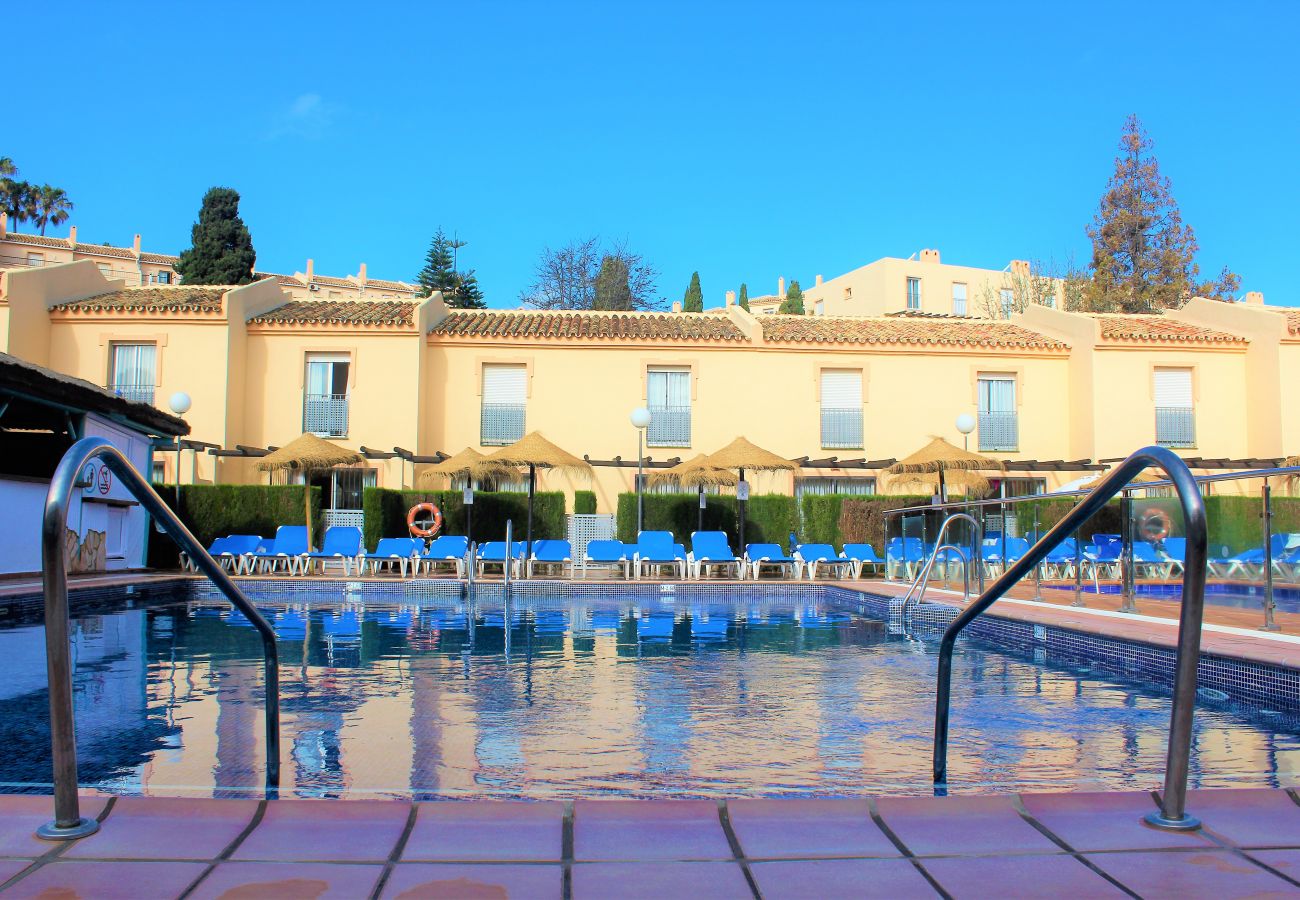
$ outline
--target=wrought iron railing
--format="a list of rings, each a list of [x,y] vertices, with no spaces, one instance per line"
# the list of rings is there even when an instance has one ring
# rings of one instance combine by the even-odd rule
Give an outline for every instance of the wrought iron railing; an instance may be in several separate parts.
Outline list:
[[[864,446],[863,431],[863,413],[861,409],[839,408],[830,408],[822,407],[821,412],[821,447],[825,449],[859,449]]]
[[[482,405],[480,444],[485,445],[508,445],[522,438],[525,432],[526,405],[522,404],[486,404]]]
[[[109,384],[108,389],[118,396],[130,401],[148,404],[154,404],[155,386],[151,384]]]
[[[1191,448],[1196,446],[1194,409],[1190,407],[1157,407],[1155,411],[1156,415],[1156,443],[1160,446],[1175,448]]]
[[[981,411],[978,418],[979,448],[980,452],[995,451],[1018,451],[1018,414],[1014,412],[1003,412]]]
[[[651,421],[646,431],[646,441],[648,446],[689,447],[691,443],[691,410],[689,406],[682,407],[650,406]]]
[[[347,394],[305,394],[304,401],[303,431],[335,437],[343,437],[348,434],[349,420],[349,402]]]

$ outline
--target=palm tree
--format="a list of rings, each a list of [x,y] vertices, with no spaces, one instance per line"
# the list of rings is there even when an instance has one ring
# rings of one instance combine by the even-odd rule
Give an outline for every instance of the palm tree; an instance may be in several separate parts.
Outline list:
[[[57,227],[67,220],[74,206],[63,189],[46,184],[33,191],[38,207],[34,216],[34,221],[40,228],[41,235],[45,234],[47,224],[51,224]]]
[[[16,231],[18,226],[25,217],[28,211],[28,198],[31,192],[31,185],[27,182],[5,177],[0,179],[0,210],[8,214],[12,228]]]
[[[8,157],[0,157],[0,177],[7,178],[17,175],[18,170],[12,159]]]

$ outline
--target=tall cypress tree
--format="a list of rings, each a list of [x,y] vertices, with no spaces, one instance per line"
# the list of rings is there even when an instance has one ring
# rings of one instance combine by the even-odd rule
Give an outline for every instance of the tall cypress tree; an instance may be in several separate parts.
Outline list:
[[[792,281],[787,291],[786,299],[780,305],[777,312],[787,314],[804,315],[805,313],[802,291],[798,281]]]
[[[632,296],[629,279],[629,268],[624,260],[615,255],[604,255],[595,280],[594,291],[593,310],[631,310],[633,306]]]
[[[749,302],[746,282],[742,283],[740,287],[738,303],[740,307],[749,312]]]
[[[175,267],[184,284],[201,285],[244,285],[252,282],[254,265],[256,256],[250,233],[238,212],[240,196],[233,188],[213,187],[204,195],[197,223],[192,227],[192,246],[181,253]]]
[[[685,293],[682,307],[684,312],[703,312],[703,297],[698,270],[692,274],[688,288]]]

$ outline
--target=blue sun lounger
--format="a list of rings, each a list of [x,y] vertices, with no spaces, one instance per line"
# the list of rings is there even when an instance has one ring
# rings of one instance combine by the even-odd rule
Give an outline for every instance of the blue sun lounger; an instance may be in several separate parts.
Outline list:
[[[533,551],[526,563],[526,577],[533,577],[538,566],[547,567],[559,567],[560,572],[563,576],[565,567],[573,568],[571,543],[567,540],[551,539],[542,539],[533,541]]]
[[[633,564],[637,579],[641,577],[644,572],[657,567],[661,572],[664,567],[671,567],[674,575],[682,579],[686,578],[687,557],[683,546],[674,542],[672,532],[662,531],[641,531],[639,535],[634,554]]]
[[[383,538],[379,540],[374,551],[365,554],[364,561],[369,564],[371,573],[376,575],[383,566],[396,567],[401,577],[406,576],[408,565],[413,566],[414,560],[420,549],[420,541],[410,537],[405,538]]]
[[[872,545],[868,543],[848,543],[843,546],[840,556],[852,563],[852,578],[857,579],[861,578],[863,569],[869,566],[879,568],[882,572],[886,563],[884,559],[878,556]]]
[[[616,568],[624,579],[628,578],[631,556],[628,548],[623,542],[616,540],[592,540],[587,544],[581,565],[582,576],[585,580],[588,568]]]
[[[706,532],[694,532],[691,537],[692,547],[688,565],[694,578],[699,579],[706,568],[719,568],[724,576],[732,572],[737,579],[743,577],[743,563],[731,550],[725,533],[720,531],[708,531]]]
[[[821,543],[819,544],[804,544],[799,546],[795,553],[795,558],[804,569],[809,579],[816,580],[819,569],[823,567],[829,570],[834,577],[841,577],[846,572],[851,574],[853,570],[853,562],[836,553],[833,546],[829,544]]]
[[[420,552],[416,564],[416,571],[424,571],[429,574],[433,574],[438,566],[450,564],[457,578],[465,576],[465,560],[469,546],[469,538],[462,536],[442,535],[433,540],[427,548]]]
[[[759,579],[761,571],[764,567],[777,569],[790,577],[799,578],[801,573],[801,563],[793,557],[787,555],[779,545],[774,543],[753,543],[747,545],[745,555],[747,564],[751,570],[754,581]]]
[[[323,575],[331,563],[342,566],[344,576],[350,576],[353,564],[362,553],[362,529],[352,526],[333,526],[326,529],[321,550],[303,555],[301,562],[301,571],[304,575],[316,565],[320,566]]]

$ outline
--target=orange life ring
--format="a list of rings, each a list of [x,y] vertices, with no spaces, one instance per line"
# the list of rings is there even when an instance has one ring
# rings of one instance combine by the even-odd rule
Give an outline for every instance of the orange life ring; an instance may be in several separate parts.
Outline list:
[[[1153,542],[1161,541],[1170,534],[1171,522],[1169,515],[1159,508],[1149,508],[1141,513],[1139,517],[1139,530],[1144,539]]]
[[[407,521],[409,532],[414,537],[427,538],[435,535],[441,528],[443,521],[443,516],[439,508],[432,503],[425,502],[414,505],[408,512]],[[432,514],[433,519],[431,525],[417,525],[417,518],[422,514]]]

